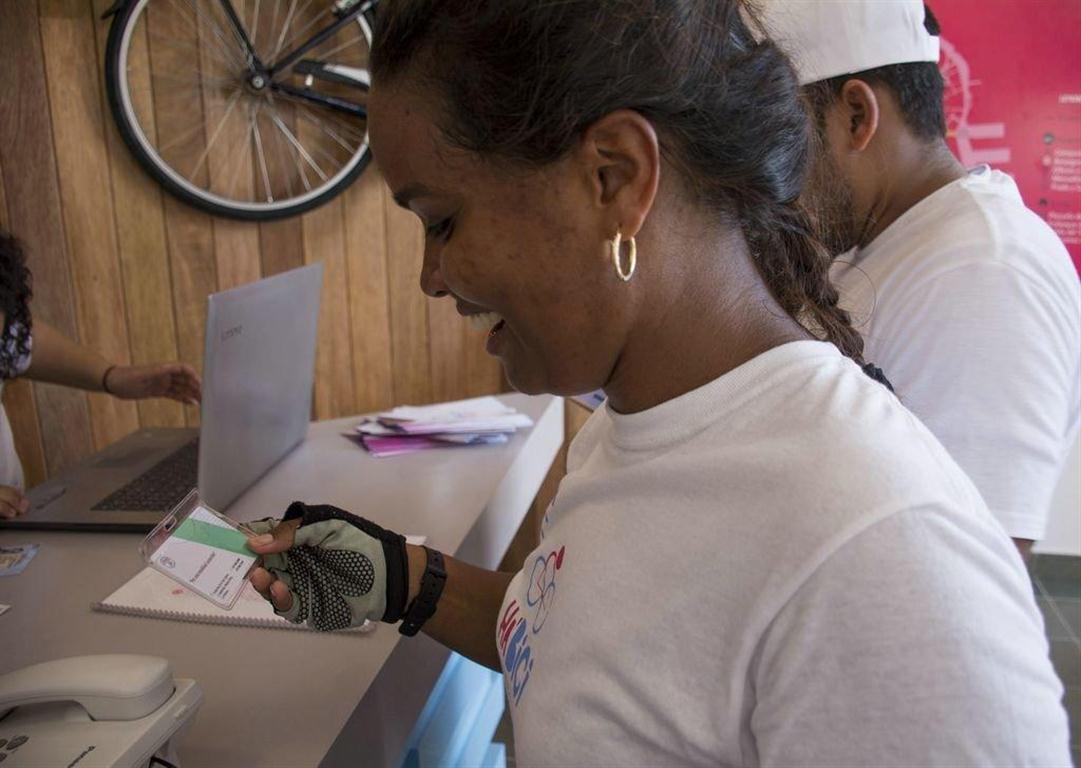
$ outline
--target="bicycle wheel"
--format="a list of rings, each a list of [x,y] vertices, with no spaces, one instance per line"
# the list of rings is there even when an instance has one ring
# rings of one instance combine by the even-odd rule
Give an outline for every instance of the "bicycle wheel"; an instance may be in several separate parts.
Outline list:
[[[298,214],[324,203],[346,188],[369,163],[366,116],[373,2],[314,0],[133,0],[117,12],[107,40],[105,76],[108,101],[121,136],[142,167],[175,196],[203,210],[227,217],[249,220],[269,220]]]

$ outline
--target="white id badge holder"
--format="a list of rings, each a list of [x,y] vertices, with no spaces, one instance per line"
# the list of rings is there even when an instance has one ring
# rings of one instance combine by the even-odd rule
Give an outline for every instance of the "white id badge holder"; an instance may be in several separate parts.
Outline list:
[[[193,489],[147,536],[139,548],[143,558],[152,567],[223,609],[231,610],[243,589],[248,575],[256,564],[258,556],[246,547],[248,536],[238,524],[215,511],[200,499],[198,491]]]

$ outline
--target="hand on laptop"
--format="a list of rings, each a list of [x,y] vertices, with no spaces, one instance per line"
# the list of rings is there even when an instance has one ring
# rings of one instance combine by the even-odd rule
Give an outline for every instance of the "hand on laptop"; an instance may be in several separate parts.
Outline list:
[[[191,366],[181,363],[164,363],[155,365],[135,366],[117,366],[108,371],[106,384],[108,392],[123,399],[139,399],[159,397],[172,399],[184,403],[193,405],[201,399],[201,381],[199,376]]]
[[[30,504],[29,500],[20,489],[10,486],[0,485],[0,518],[9,519],[23,515],[28,511]]]

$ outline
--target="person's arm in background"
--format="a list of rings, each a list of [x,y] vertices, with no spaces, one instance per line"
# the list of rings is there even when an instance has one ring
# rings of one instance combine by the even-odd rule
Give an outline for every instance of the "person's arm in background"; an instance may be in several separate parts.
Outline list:
[[[57,384],[90,391],[103,391],[122,399],[167,398],[193,405],[201,399],[201,379],[191,366],[177,362],[138,366],[114,365],[97,353],[68,339],[49,324],[35,319],[32,326],[32,349],[29,367],[22,376],[28,379]],[[0,518],[13,518],[29,511],[29,501],[21,489],[0,484]]]
[[[201,384],[199,376],[191,366],[181,363],[166,363],[138,366],[114,365],[97,353],[68,339],[47,323],[35,319],[33,326],[33,345],[30,365],[25,374],[25,378],[93,391],[105,391],[121,399],[167,398],[188,404],[197,403],[201,396]]]

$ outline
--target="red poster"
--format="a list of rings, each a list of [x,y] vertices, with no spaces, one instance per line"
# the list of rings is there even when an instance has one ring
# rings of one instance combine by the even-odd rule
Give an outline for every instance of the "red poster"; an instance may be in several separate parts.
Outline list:
[[[947,126],[951,147],[966,167],[985,163],[1014,176],[1026,205],[1044,218],[1064,241],[1075,264],[1081,272],[1081,0],[929,0],[942,29],[942,57],[939,65],[945,77]]]

